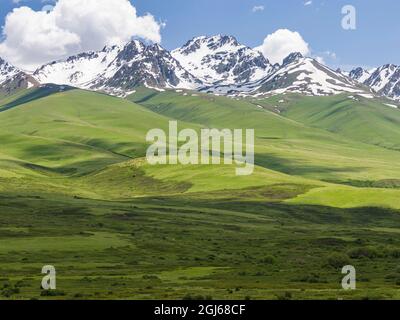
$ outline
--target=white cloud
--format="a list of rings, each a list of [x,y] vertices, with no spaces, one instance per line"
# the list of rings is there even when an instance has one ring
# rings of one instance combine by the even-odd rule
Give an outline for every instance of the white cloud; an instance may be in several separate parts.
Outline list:
[[[134,36],[140,37],[150,41],[161,42],[160,30],[164,25],[155,21],[154,17],[149,14],[138,16],[136,9],[128,0],[58,0],[51,12],[35,11],[26,6],[15,9],[7,15],[3,33],[5,39],[0,45],[0,56],[21,67],[31,69],[43,63],[83,51],[101,49],[104,45],[117,44],[127,42]]]
[[[256,13],[254,12],[264,11],[265,9],[266,8],[262,5],[258,5],[260,6],[254,6],[252,10],[252,12]]]
[[[315,56],[314,59],[321,64],[325,64],[325,61],[323,57],[319,56]]]
[[[329,50],[322,52],[313,55],[313,58],[317,60],[319,63],[326,64],[326,59],[328,59],[328,62],[331,62],[337,59],[337,55],[336,53]]]
[[[304,3],[304,6],[307,6],[312,5],[313,1],[311,0],[307,1]]]
[[[308,44],[302,37],[298,32],[291,31],[287,29],[280,29],[275,32],[271,34],[266,37],[263,44],[255,49],[259,51],[272,63],[282,63],[284,58],[285,58],[291,53],[295,52],[299,52],[304,55],[310,55],[310,48]]]

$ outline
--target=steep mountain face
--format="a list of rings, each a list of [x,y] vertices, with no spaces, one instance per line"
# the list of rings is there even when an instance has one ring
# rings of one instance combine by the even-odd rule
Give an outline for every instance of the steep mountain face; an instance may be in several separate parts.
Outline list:
[[[34,72],[33,76],[41,83],[48,83],[69,85],[82,88],[90,88],[91,82],[107,69],[117,56],[119,52],[121,52],[123,48],[119,46],[114,46],[112,47],[105,47],[102,51],[96,52],[87,52],[72,56],[64,60],[52,62],[41,67]]]
[[[19,90],[24,89],[30,88],[39,84],[34,78],[7,62],[0,57],[0,93],[5,94],[11,94]]]
[[[0,84],[1,84],[6,81],[6,80],[11,78],[20,72],[20,70],[10,64],[1,58],[0,59]]]
[[[23,72],[18,72],[18,73],[11,77],[7,79],[2,83],[0,85],[0,93],[2,93],[8,95],[12,94],[18,91],[23,89],[27,89],[40,86],[40,83],[35,79],[31,76]]]
[[[0,92],[10,93],[21,88],[27,88],[41,84],[56,84],[103,92],[123,97],[129,95],[140,85],[160,90],[167,89],[187,89],[224,95],[270,95],[288,92],[321,96],[344,93],[367,95],[377,94],[400,100],[400,67],[393,65],[386,65],[378,69],[370,71],[358,68],[348,73],[328,68],[314,59],[305,57],[298,53],[292,53],[280,64],[272,65],[260,52],[240,44],[234,37],[218,35],[211,37],[198,37],[191,40],[182,47],[170,52],[158,45],[146,45],[136,39],[124,45],[106,46],[103,50],[86,52],[72,56],[64,60],[54,61],[39,68],[30,76],[0,59]]]
[[[211,88],[207,88],[207,91],[222,94],[262,95],[267,94],[280,94],[288,92],[320,96],[338,94],[343,92],[356,93],[366,93],[364,89],[355,81],[340,72],[331,69],[311,58],[305,58],[299,53],[293,53],[284,59],[283,63],[271,74],[258,81],[239,86],[218,86]]]
[[[349,76],[352,79],[357,81],[361,83],[364,83],[371,75],[375,70],[370,71],[360,67],[350,71]]]
[[[292,53],[284,60],[281,68],[272,75],[261,82],[261,87],[256,91],[261,92],[281,93],[288,92],[300,93],[309,95],[322,96],[338,94],[345,92],[354,93],[363,93],[364,91],[357,83],[341,73],[333,70],[323,65],[314,59],[304,57],[299,53]]]
[[[172,57],[170,53],[157,44],[149,46],[144,46],[139,42],[135,41],[128,44],[117,56],[107,69],[102,73],[90,84],[90,88],[98,90],[128,92],[141,85],[153,88],[177,88],[196,89],[200,87],[202,83],[182,67],[179,62]]]
[[[398,100],[400,99],[400,67],[392,64],[388,64],[390,65],[385,65],[379,68],[374,72],[372,74],[364,83],[369,86],[375,91],[387,97],[392,98]]]
[[[376,69],[371,71],[367,71],[361,68],[357,68],[350,72],[350,77],[371,88],[375,92],[383,96],[396,100],[400,100],[400,67],[392,64],[388,64]]]
[[[64,84],[86,89],[102,91],[112,94],[123,96],[128,94],[138,86],[143,85],[154,88],[184,88],[195,89],[203,84],[188,72],[172,57],[170,53],[158,45],[153,45],[147,46],[136,40],[128,43],[124,46],[117,46],[105,47],[102,51],[96,52],[88,52],[73,56],[65,60],[53,62],[42,67],[35,71],[34,76],[40,83],[47,83]]]
[[[172,51],[172,56],[181,63],[182,66],[208,86],[213,85],[238,85],[259,80],[272,73],[276,69],[261,53],[238,43],[234,37],[217,35],[212,37],[198,37],[191,40],[182,47]]]

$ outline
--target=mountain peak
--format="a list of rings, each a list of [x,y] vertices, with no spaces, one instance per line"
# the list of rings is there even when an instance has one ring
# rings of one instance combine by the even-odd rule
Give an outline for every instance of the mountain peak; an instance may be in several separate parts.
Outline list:
[[[371,75],[371,73],[367,70],[361,67],[358,67],[350,71],[349,76],[352,79],[357,81],[361,83],[364,83]]]
[[[226,35],[218,34],[219,35],[214,35],[216,36],[209,37],[210,40],[220,44],[220,45],[224,45],[228,43],[232,44],[233,45],[238,46],[240,45],[237,40],[236,37],[229,35],[230,36]]]
[[[30,88],[40,84],[31,76],[12,65],[4,59],[0,58],[0,93],[11,94],[16,92],[20,90]]]
[[[304,56],[299,52],[294,52],[290,54],[283,60],[282,66],[286,66],[287,65],[294,62],[297,62],[304,58]]]
[[[151,50],[154,50],[158,52],[167,52],[167,50],[163,48],[160,44],[157,43],[153,44],[147,47]]]
[[[72,86],[87,89],[106,92],[114,95],[125,96],[141,85],[158,89],[190,89],[220,94],[259,95],[270,95],[291,92],[309,95],[329,95],[343,92],[356,93],[370,92],[361,83],[388,97],[400,97],[400,67],[390,64],[369,71],[362,68],[356,68],[349,73],[331,69],[314,59],[305,57],[299,52],[290,53],[281,63],[273,65],[257,50],[241,44],[232,36],[217,34],[219,35],[195,37],[182,47],[170,52],[158,44],[148,44],[139,40],[134,40],[122,45],[107,45],[100,51],[83,52],[65,59],[44,65],[35,71],[33,75],[38,82],[43,84],[50,83]],[[7,79],[22,72],[0,58],[0,79]]]
[[[355,74],[353,75],[359,74],[366,71],[366,69],[365,71],[362,67],[358,67],[350,71],[350,74]]]
[[[201,36],[195,37],[187,43],[199,41],[208,42],[222,42],[227,43],[229,42],[238,43],[236,37],[235,37],[231,35],[215,34],[217,35],[209,36]]]
[[[17,68],[12,65],[7,61],[0,57],[0,66],[4,66],[2,67],[6,66],[10,68],[17,69]]]
[[[371,89],[380,94],[390,98],[400,100],[400,66],[392,64],[387,64],[371,71],[369,77],[362,82],[371,88]]]
[[[138,40],[132,40],[124,45],[106,46],[100,51],[96,52],[92,51],[75,55],[64,60],[45,65],[36,70],[34,75],[39,82],[44,84],[51,83],[61,85],[67,85],[80,88],[101,91],[111,94],[120,96],[124,96],[139,86],[144,85],[149,87],[161,89],[166,88],[179,88],[196,89],[202,83],[189,73],[171,56],[170,52],[166,50],[158,44],[152,44],[146,45]]]
[[[245,47],[240,45],[235,37],[218,34],[213,36],[202,36],[196,37],[188,41],[182,48],[176,49],[181,51],[182,54],[188,55],[200,49],[207,50],[217,50],[222,48],[237,47]]]
[[[147,46],[140,41],[138,40],[132,40],[124,45],[122,49],[123,50],[129,51],[130,50],[136,52],[142,52],[146,47]]]
[[[109,52],[113,51],[117,49],[122,49],[123,47],[123,45],[107,45],[103,47],[102,51],[105,52]]]
[[[395,70],[400,67],[394,64],[385,64],[385,65],[380,68],[383,69],[387,69],[391,71]]]
[[[21,72],[19,69],[12,65],[8,62],[0,57],[0,83],[4,82],[5,80],[14,76],[20,72]]]
[[[235,37],[223,35],[215,35],[210,37],[206,36],[197,37],[189,41],[182,47],[177,49],[172,52],[173,57],[180,62],[183,67],[206,84],[212,86],[216,84],[221,85],[236,85],[251,81],[259,80],[269,74],[273,68],[261,53],[239,43]]]

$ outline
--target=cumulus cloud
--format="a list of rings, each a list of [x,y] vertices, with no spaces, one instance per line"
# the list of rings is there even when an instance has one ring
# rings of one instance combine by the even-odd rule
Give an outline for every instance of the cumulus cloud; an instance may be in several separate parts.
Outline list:
[[[302,37],[298,32],[287,30],[289,29],[280,29],[275,32],[267,36],[264,41],[262,45],[254,49],[259,51],[272,63],[277,63],[281,64],[286,57],[291,53],[295,52],[299,52],[304,55],[310,55],[310,48],[308,44]]]
[[[128,0],[57,0],[52,11],[35,11],[26,6],[16,8],[7,15],[3,31],[4,40],[0,45],[0,55],[12,63],[23,68],[31,69],[44,63],[83,51],[100,49],[105,45],[120,44],[128,41],[135,36],[157,43],[161,41],[160,31],[163,25],[157,22],[153,16],[149,14],[138,16],[136,9]]]

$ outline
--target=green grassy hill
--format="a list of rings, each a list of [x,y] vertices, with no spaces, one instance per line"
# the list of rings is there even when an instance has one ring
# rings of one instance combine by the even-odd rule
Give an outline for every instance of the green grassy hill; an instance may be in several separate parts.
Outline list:
[[[104,95],[83,91],[74,90],[51,95],[17,106],[0,114],[1,127],[0,132],[2,144],[2,151],[13,157],[62,172],[67,172],[78,174],[103,168],[109,164],[116,163],[136,157],[144,157],[146,148],[145,133],[153,127],[167,128],[168,123],[167,119],[130,102]]]
[[[184,91],[156,91],[142,88],[126,99],[80,90],[52,86],[20,92],[14,96],[0,99],[0,280],[0,299],[30,298],[77,299],[168,299],[201,298],[228,299],[399,298],[400,269],[398,271],[400,216],[400,154],[398,150],[397,111],[372,101],[349,102],[342,96],[313,99],[287,96],[277,112],[275,106],[283,97],[260,100],[239,100]],[[256,129],[256,168],[252,176],[236,176],[233,165],[209,166],[150,166],[144,158],[147,147],[145,139],[148,130],[155,128],[167,129],[169,120],[179,120],[179,128],[199,129],[203,127]],[[39,289],[41,267],[46,264],[56,265],[58,289],[51,297]],[[357,292],[343,292],[340,286],[341,264],[354,264],[360,279]],[[361,125],[366,138],[356,127]]]
[[[329,97],[304,97],[297,95],[292,95],[278,96],[263,100],[253,102],[280,113],[283,116],[307,125],[324,129],[344,136],[354,140],[376,145],[389,149],[400,151],[400,110],[387,105],[394,105],[393,102],[382,99],[371,99],[360,96],[350,96],[346,94]]]
[[[146,89],[147,97],[140,91],[128,98],[136,102],[136,94],[140,104],[159,114],[183,121],[192,122],[205,127],[227,128],[254,128],[256,133],[256,160],[257,164],[266,168],[292,175],[337,182],[362,181],[378,181],[389,178],[400,179],[399,152],[368,144],[359,142],[357,138],[329,132],[328,128],[319,128],[291,119],[267,109],[261,108],[261,100],[259,106],[250,101],[245,101],[188,92],[182,92],[178,93],[173,91],[148,93]],[[328,108],[332,98],[328,97],[323,100]],[[371,132],[376,129],[373,121]],[[383,114],[381,121],[387,121]],[[352,129],[357,130],[357,122]],[[396,113],[398,110],[388,110]],[[389,108],[383,107],[384,111]],[[304,108],[306,114],[308,109]]]

